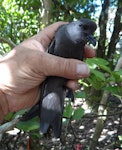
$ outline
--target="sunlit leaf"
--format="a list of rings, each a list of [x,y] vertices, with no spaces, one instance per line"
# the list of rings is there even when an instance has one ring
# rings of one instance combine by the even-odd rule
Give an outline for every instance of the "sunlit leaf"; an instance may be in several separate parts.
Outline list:
[[[105,65],[105,66],[109,64],[109,62],[104,59],[95,57],[96,58],[91,58],[86,60],[86,62],[90,65],[96,64],[97,65]]]
[[[102,89],[105,85],[104,81],[103,83],[102,81],[103,80],[101,80],[94,75],[92,75],[88,78],[87,79],[88,81],[91,85],[92,86],[97,90],[98,90]]]
[[[120,141],[122,142],[122,135],[120,135],[118,136]]]
[[[109,73],[111,73],[111,69],[107,66],[105,65],[101,65],[100,63],[99,67],[103,70]]]
[[[104,73],[100,72],[101,71],[91,69],[91,71],[96,77],[97,78],[103,81],[105,81]]]
[[[23,109],[25,110],[21,110],[15,113],[13,117],[16,118],[16,116],[21,116],[27,112],[29,110],[27,109]]]

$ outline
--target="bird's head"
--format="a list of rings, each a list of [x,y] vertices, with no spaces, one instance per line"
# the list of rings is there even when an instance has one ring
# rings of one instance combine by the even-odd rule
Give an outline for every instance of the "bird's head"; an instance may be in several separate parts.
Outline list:
[[[86,44],[88,42],[94,45],[94,46],[96,45],[96,41],[93,35],[97,27],[96,23],[88,19],[83,18],[81,19],[80,20],[69,23],[67,26],[66,32],[67,32],[70,39],[73,42],[77,44],[78,43],[82,43]]]

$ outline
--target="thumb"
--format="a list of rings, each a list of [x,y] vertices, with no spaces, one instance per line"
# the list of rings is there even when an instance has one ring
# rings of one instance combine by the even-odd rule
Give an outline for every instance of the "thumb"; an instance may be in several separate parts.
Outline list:
[[[75,79],[84,78],[88,77],[90,73],[90,69],[89,69],[88,65],[83,62],[79,60],[73,59],[64,58],[56,56],[46,53],[43,53],[46,55],[42,58],[44,58],[42,64],[44,64],[45,69],[44,67],[43,72],[46,76],[57,76],[64,77],[70,79]]]

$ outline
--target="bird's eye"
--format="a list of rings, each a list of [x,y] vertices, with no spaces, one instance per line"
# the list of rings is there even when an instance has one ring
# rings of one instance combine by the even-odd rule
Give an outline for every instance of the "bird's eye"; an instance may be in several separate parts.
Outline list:
[[[84,30],[88,30],[89,26],[88,28],[88,25],[82,23],[78,25],[84,29]]]
[[[81,23],[78,25],[81,27],[84,25]]]

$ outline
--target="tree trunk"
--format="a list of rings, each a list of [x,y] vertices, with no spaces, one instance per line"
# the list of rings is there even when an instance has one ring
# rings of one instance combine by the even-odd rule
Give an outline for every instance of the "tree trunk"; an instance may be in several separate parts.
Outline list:
[[[116,15],[114,21],[114,28],[111,38],[109,45],[107,56],[107,59],[108,57],[111,64],[110,66],[112,67],[113,66],[113,62],[114,54],[116,50],[116,45],[119,40],[119,34],[122,29],[122,24],[121,20],[122,12],[122,1],[120,0],[118,0],[117,7],[118,7],[116,13]]]
[[[117,64],[115,68],[115,71],[119,71],[122,67],[122,54],[121,57],[119,59]]]
[[[104,2],[102,6],[102,10],[99,18],[99,24],[100,32],[100,36],[98,42],[97,56],[100,57],[105,58],[105,54],[106,44],[106,30],[108,18],[108,10],[110,3],[110,1],[108,0],[104,0]]]
[[[90,144],[90,148],[88,149],[93,150],[97,149],[96,148],[96,146],[98,142],[98,140],[100,136],[104,126],[106,119],[106,117],[104,116],[105,117],[100,116],[102,117],[98,117],[96,125],[95,132],[92,139]],[[106,110],[107,99],[108,99],[110,93],[106,91],[104,91],[100,104],[98,110],[98,115],[102,115],[106,115],[107,111]]]
[[[51,10],[52,0],[41,0],[42,4],[41,18],[41,21],[44,26],[47,26],[50,22],[51,17],[51,13],[52,9]]]

